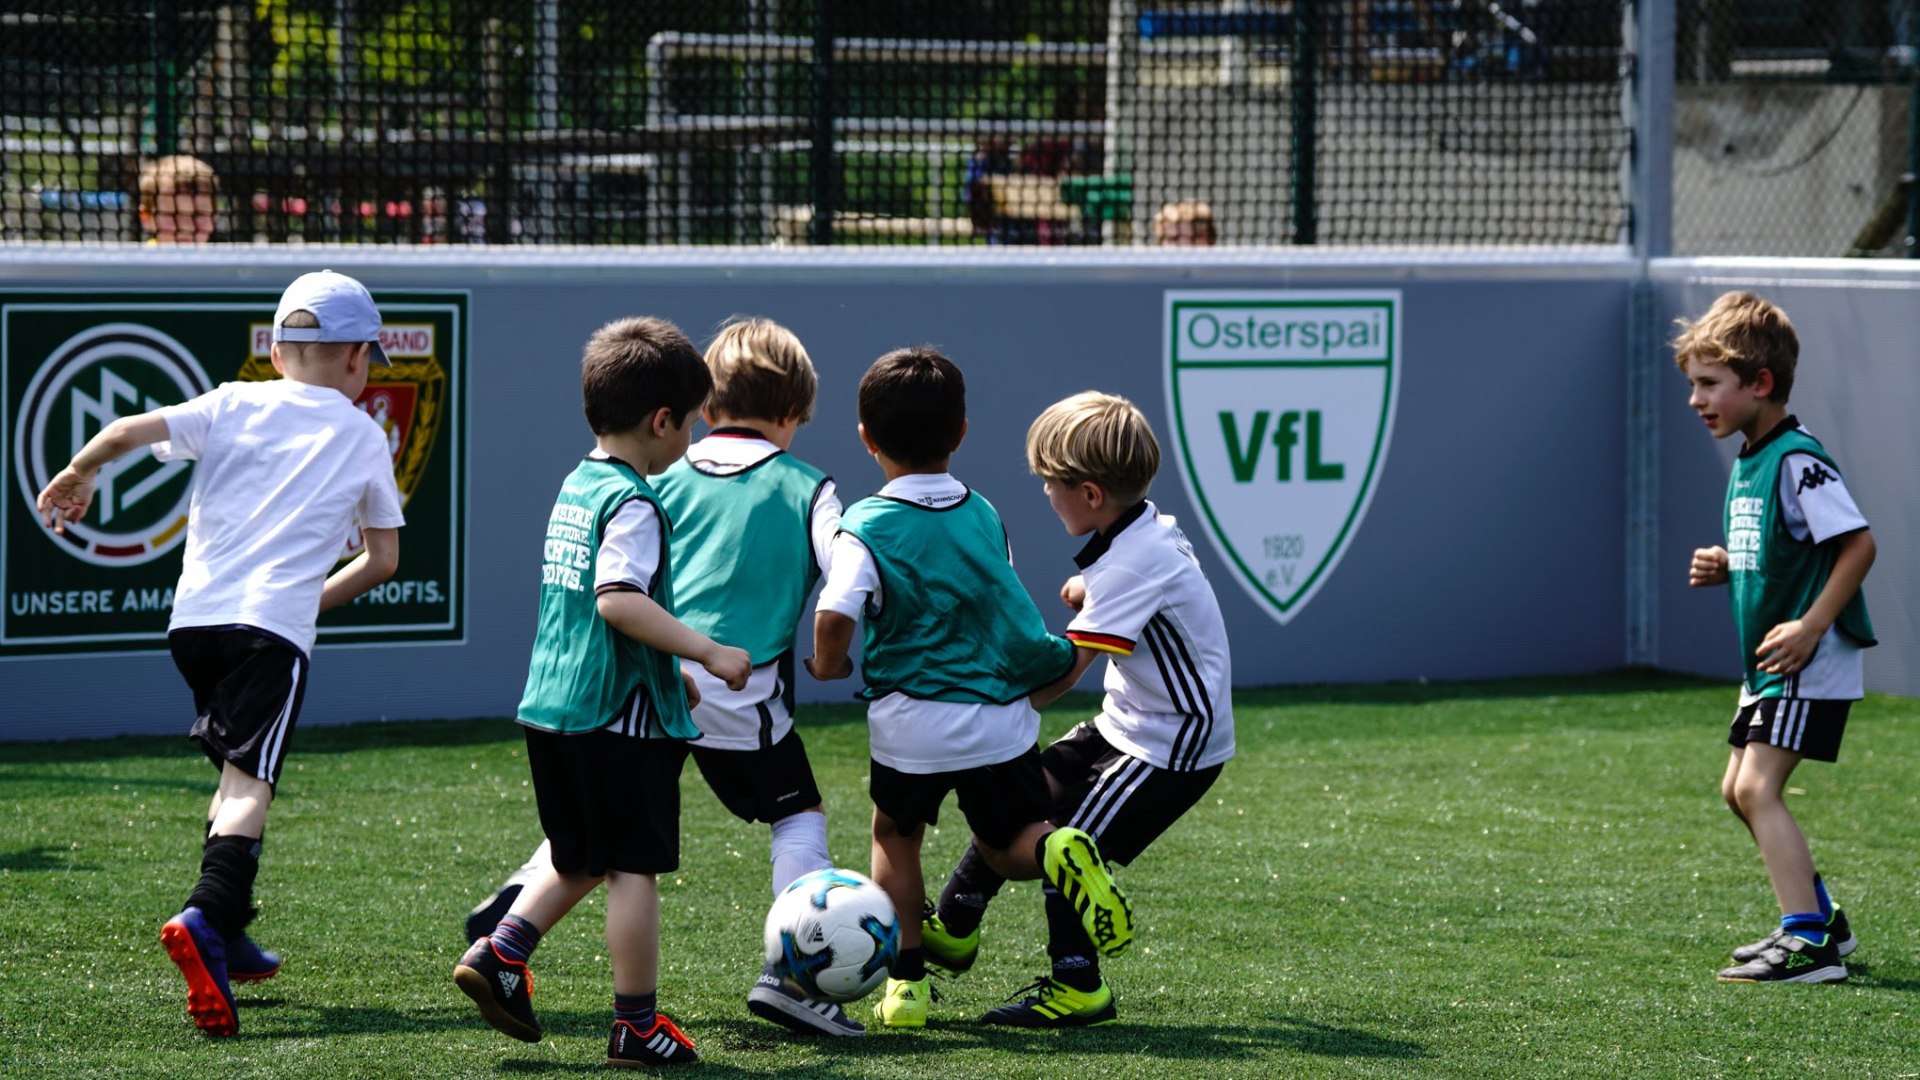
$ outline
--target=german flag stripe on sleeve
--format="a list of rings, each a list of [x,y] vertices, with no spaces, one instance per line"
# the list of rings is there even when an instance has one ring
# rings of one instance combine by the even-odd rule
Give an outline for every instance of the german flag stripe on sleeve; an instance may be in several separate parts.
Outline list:
[[[1135,641],[1118,636],[1087,631],[1068,630],[1065,635],[1075,646],[1127,656],[1134,654]]]

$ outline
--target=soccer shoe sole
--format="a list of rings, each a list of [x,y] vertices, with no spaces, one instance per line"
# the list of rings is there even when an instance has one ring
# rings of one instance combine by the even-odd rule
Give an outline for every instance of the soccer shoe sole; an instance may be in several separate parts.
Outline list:
[[[1774,979],[1759,979],[1732,975],[1722,971],[1717,980],[1724,982],[1763,983],[1835,983],[1847,981],[1849,973],[1844,965],[1837,964],[1824,966],[1790,976]]]
[[[476,1005],[485,1021],[494,1029],[513,1038],[530,1043],[542,1041],[543,1032],[537,1024],[531,1026],[511,1014],[495,1000],[491,982],[485,973],[461,964],[454,971],[454,982]]]
[[[188,1012],[199,1029],[216,1036],[232,1036],[237,1034],[237,1017],[233,1007],[207,968],[191,932],[184,924],[170,921],[162,927],[161,940],[170,958],[176,965],[185,979],[188,989]]]
[[[1130,905],[1117,884],[1111,877],[1090,837],[1075,829],[1058,847],[1050,843],[1046,848],[1048,878],[1077,911],[1090,941],[1106,958],[1122,955],[1131,945],[1134,938]]]
[[[850,1020],[847,1026],[834,1022],[828,1011],[832,1007],[825,1003],[797,1000],[777,991],[762,987],[755,987],[748,995],[748,1008],[753,1014],[798,1034],[837,1037],[856,1037],[865,1035],[864,1029]]]

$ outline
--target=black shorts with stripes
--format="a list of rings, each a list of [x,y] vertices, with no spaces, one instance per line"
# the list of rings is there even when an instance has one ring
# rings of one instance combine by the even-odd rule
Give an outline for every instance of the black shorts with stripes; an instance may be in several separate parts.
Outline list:
[[[303,702],[308,676],[308,658],[284,639],[250,627],[230,626],[174,630],[168,638],[172,658],[192,692],[197,717],[189,733],[217,768],[229,763],[257,779],[276,784]]]
[[[1195,771],[1180,772],[1159,768],[1113,747],[1093,722],[1083,722],[1041,752],[1042,763],[1055,789],[1053,823],[1080,828],[1094,837],[1105,860],[1126,866],[1204,796],[1224,768],[1224,763]]]
[[[1751,743],[1761,743],[1797,753],[1807,760],[1836,762],[1852,701],[1784,698],[1763,698],[1738,709],[1731,723],[1727,742],[1734,747],[1743,747]]]
[[[730,812],[743,821],[772,823],[820,804],[822,800],[806,751],[797,729],[790,729],[785,737],[767,748],[735,750],[705,747],[697,740],[689,744],[696,765],[713,793]]]

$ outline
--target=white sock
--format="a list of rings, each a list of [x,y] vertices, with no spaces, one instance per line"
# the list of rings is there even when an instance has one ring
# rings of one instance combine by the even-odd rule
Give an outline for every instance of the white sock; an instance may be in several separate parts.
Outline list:
[[[778,896],[796,879],[808,873],[833,867],[827,851],[825,817],[822,812],[802,811],[772,823],[771,857],[773,894]]]

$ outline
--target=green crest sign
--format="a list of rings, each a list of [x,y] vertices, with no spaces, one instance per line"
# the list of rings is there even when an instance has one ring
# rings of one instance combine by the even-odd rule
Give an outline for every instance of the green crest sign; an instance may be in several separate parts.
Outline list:
[[[1182,476],[1215,546],[1245,591],[1283,625],[1299,613],[1332,573],[1363,520],[1387,453],[1396,408],[1400,351],[1400,292],[1396,291],[1169,291],[1164,302],[1167,394]]]
[[[101,469],[89,514],[60,535],[43,525],[34,507],[37,494],[85,442],[114,420],[187,400],[225,381],[272,379],[270,328],[279,294],[229,291],[113,292],[77,290],[0,294],[0,548],[0,659],[104,651],[163,651],[190,507],[192,462],[160,462],[144,447]],[[467,298],[466,293],[381,293],[382,341],[394,367],[374,370],[357,404],[385,427],[409,524],[401,533],[401,563],[392,580],[319,620],[320,643],[463,640],[465,591]],[[356,535],[342,537],[342,560],[360,550]]]

